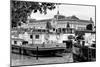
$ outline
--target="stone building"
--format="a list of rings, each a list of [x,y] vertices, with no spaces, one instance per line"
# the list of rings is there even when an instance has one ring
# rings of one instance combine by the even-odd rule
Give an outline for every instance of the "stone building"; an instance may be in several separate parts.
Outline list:
[[[55,27],[56,29],[61,28],[62,29],[63,28],[67,28],[69,25],[69,27],[74,29],[77,30],[85,30],[87,25],[90,24],[94,25],[94,24],[91,17],[90,20],[82,20],[77,17],[73,15],[74,16],[65,17],[67,16],[61,15],[59,14],[59,10],[58,13],[56,15],[55,14],[53,18],[40,20],[31,19],[30,18],[26,24],[22,24],[21,27],[24,28],[29,28],[42,29],[46,29],[46,26],[49,21],[54,29]]]

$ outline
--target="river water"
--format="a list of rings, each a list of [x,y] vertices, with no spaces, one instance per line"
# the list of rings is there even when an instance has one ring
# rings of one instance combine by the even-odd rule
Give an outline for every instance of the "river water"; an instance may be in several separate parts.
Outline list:
[[[65,53],[58,56],[46,56],[38,57],[38,59],[35,58],[37,57],[28,56],[16,54],[13,54],[12,52],[11,57],[11,66],[15,66],[24,65],[32,65],[45,64],[59,63],[66,63],[73,62],[73,57],[71,53]]]

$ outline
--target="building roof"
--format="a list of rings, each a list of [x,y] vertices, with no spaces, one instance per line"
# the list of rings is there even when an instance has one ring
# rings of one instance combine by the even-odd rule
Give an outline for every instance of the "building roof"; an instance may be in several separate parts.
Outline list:
[[[71,21],[84,22],[93,23],[93,21],[89,20],[84,20],[80,19],[77,17],[73,15],[74,16],[65,17],[67,16],[61,15],[54,15],[54,18],[47,19],[39,20],[30,19],[29,22],[30,23],[40,22],[44,22],[51,21],[55,18],[56,21]]]
[[[18,38],[10,38],[13,40],[20,41],[24,41],[24,39]]]
[[[90,33],[96,33],[96,31],[88,30],[77,30],[74,32],[79,32]]]

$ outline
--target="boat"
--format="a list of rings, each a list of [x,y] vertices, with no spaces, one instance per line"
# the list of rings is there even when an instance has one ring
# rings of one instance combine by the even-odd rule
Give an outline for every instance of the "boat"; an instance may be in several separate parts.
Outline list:
[[[49,34],[46,30],[42,30],[42,32],[38,30],[39,31],[36,30],[27,32],[22,33],[24,32],[20,33],[22,32],[19,33],[14,33],[12,36],[11,41],[12,52],[14,53],[25,54],[33,54],[31,55],[36,54],[37,54],[38,51],[38,54],[44,54],[42,55],[46,54],[49,54],[62,53],[66,50],[66,44],[67,43],[63,42],[68,40],[68,36],[70,35],[74,36],[74,34],[70,33],[72,34],[68,33],[63,33],[49,32]],[[15,34],[17,35],[15,38]]]

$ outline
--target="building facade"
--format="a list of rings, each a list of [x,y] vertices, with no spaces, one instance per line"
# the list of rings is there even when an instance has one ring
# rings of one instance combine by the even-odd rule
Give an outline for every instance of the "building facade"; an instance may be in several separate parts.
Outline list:
[[[75,36],[75,30],[78,31],[76,30],[81,31],[85,31],[87,26],[87,25],[92,24],[93,27],[94,25],[94,24],[91,17],[90,20],[82,20],[78,18],[75,16],[65,17],[67,16],[61,15],[59,13],[58,11],[57,15],[54,15],[54,17],[50,19],[38,20],[32,19],[28,19],[27,23],[22,23],[18,31],[18,28],[17,30],[17,34],[18,36],[16,37],[23,40],[20,41],[26,41],[29,43],[27,44],[43,44],[41,45],[46,44],[54,44],[52,43],[56,44],[58,43],[63,44],[63,40],[64,41],[68,40],[68,36],[70,35]],[[14,38],[13,40],[15,40]],[[19,41],[18,39],[17,40]]]
[[[58,11],[57,15],[54,15],[54,17],[50,19],[39,20],[29,19],[28,18],[28,22],[26,24],[22,24],[21,27],[24,28],[29,28],[42,29],[46,29],[46,26],[49,21],[54,29],[55,27],[56,29],[61,28],[67,28],[69,25],[69,27],[74,29],[77,30],[86,30],[86,26],[89,24],[95,25],[94,24],[91,17],[90,20],[82,20],[78,18],[75,16],[65,17],[67,16],[61,15],[60,15]]]

